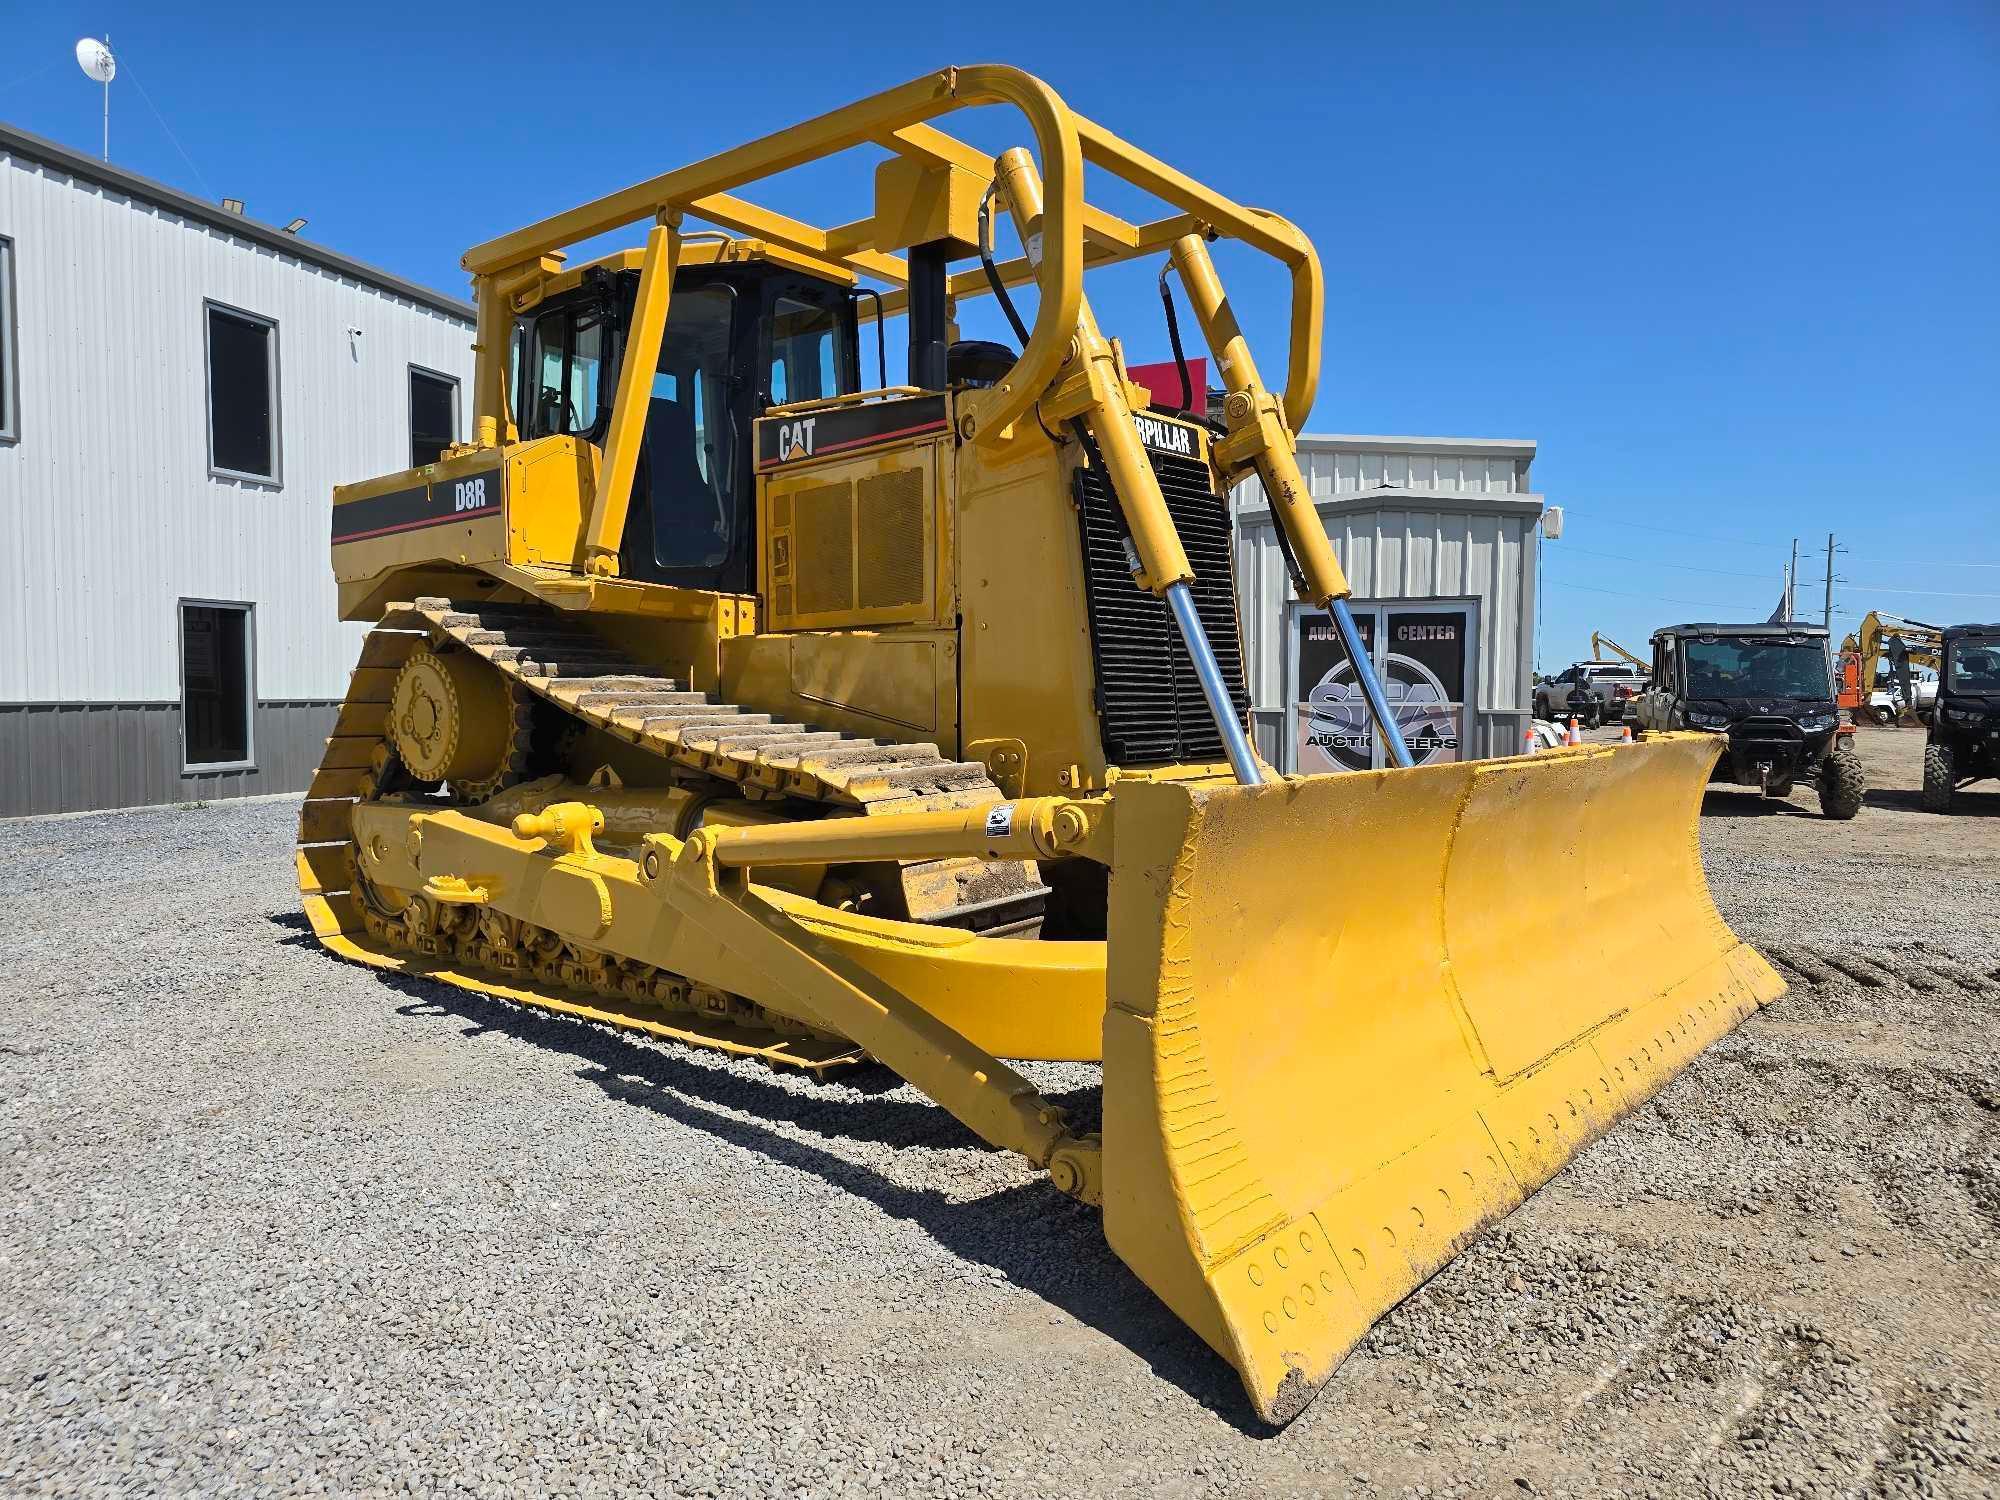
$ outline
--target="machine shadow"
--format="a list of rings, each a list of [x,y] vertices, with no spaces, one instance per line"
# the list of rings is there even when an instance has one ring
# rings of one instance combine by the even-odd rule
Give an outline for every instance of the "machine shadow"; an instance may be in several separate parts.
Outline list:
[[[1950,816],[2000,817],[2000,792],[1965,789],[1955,793]],[[1886,810],[1922,813],[1921,793],[1914,789],[1892,788],[1870,788],[1865,795],[1865,805]]]
[[[1754,791],[1737,788],[1717,789],[1712,788],[1704,792],[1701,808],[1701,817],[1821,817],[1817,808],[1803,807],[1784,799],[1768,798]]]
[[[761,1123],[772,1120],[824,1138],[933,1149],[990,1149],[939,1106],[923,1100],[887,1097],[905,1086],[890,1070],[875,1065],[838,1080],[795,1088],[749,1074],[691,1051],[651,1046],[600,1025],[532,1009],[420,977],[381,973],[380,981],[410,998],[398,1014],[459,1020],[467,1037],[498,1033],[579,1060],[577,1074],[614,1100],[659,1114],[791,1169],[809,1173],[914,1225],[962,1260],[996,1269],[1011,1282],[1126,1348],[1220,1419],[1249,1437],[1276,1436],[1255,1419],[1233,1370],[1139,1281],[1104,1241],[1099,1212],[1065,1197],[1040,1175],[971,1202],[902,1183]],[[1050,1093],[1085,1128],[1095,1127],[1099,1090],[1091,1088]]]

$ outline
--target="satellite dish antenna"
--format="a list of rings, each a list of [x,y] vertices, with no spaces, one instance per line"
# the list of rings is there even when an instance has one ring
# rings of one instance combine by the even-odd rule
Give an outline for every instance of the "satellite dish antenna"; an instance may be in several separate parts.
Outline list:
[[[86,74],[101,83],[107,84],[114,79],[116,72],[116,60],[111,50],[104,42],[87,36],[76,43],[75,54],[79,65]]]
[[[104,86],[103,137],[103,158],[108,164],[108,145],[109,85],[116,75],[117,65],[107,37],[103,40],[87,37],[78,40],[74,49],[77,62],[84,73]]]

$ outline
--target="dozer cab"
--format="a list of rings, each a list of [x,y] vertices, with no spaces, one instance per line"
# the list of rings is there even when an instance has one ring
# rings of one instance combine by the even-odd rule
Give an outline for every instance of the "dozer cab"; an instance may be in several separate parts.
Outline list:
[[[1263,1419],[1288,1421],[1375,1319],[1782,985],[1723,924],[1707,894],[1691,833],[1716,742],[1697,735],[1415,770],[1356,637],[1344,580],[1293,457],[1318,381],[1323,284],[1312,245],[1281,216],[1238,204],[1117,138],[1021,71],[988,65],[939,72],[484,244],[468,253],[478,312],[474,440],[428,466],[337,491],[332,546],[342,616],[372,625],[301,819],[298,875],[315,932],[344,957],[781,1066],[825,1072],[873,1058],[1102,1214],[1115,1252],[1238,1372]],[[1398,766],[1381,772],[1280,778],[1250,744],[1227,494],[1254,475],[1276,504],[1298,595],[1331,611]],[[1150,406],[1083,295],[1086,270],[1151,255],[1175,272],[1228,389],[1221,416]],[[1285,386],[1267,388],[1209,255],[1216,238],[1274,257],[1292,286]],[[882,156],[859,218],[819,228],[739,196],[770,174],[860,146]],[[1082,1130],[1002,1059],[1102,1060],[1102,1130]],[[1518,955],[1558,932],[1593,947],[1595,983],[1557,996],[1519,981]],[[932,122],[983,104],[1017,110],[1029,143],[990,157]],[[1162,217],[1132,223],[1084,200],[1084,163],[1163,201]],[[1016,331],[1012,347],[955,339],[955,308],[992,294]],[[638,224],[641,246],[572,267],[563,247]],[[903,320],[909,381],[881,389],[884,324]]]

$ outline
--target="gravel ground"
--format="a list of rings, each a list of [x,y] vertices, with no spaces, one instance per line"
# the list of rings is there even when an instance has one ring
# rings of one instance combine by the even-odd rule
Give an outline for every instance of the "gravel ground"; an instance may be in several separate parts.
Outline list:
[[[292,803],[239,804],[8,825],[0,872],[13,895],[0,922],[0,1184],[0,1493],[890,1493],[1987,1495],[2000,1486],[2000,1025],[2000,793],[1970,794],[1953,820],[1914,812],[1917,733],[1861,736],[1879,790],[1852,824],[1716,791],[1702,829],[1711,881],[1727,917],[1789,966],[1793,987],[1381,1322],[1304,1417],[1273,1437],[1251,1424],[1234,1376],[1121,1269],[1088,1213],[885,1079],[821,1087],[328,960],[300,929],[287,859]],[[1035,1069],[1054,1094],[1088,1093],[1093,1069]]]

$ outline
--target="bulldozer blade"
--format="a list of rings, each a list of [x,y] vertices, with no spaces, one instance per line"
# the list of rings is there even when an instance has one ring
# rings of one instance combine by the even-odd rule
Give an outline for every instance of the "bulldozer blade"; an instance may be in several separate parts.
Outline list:
[[[1641,744],[1407,770],[1312,777],[1252,787],[1130,782],[1116,787],[1104,1055],[1104,1208],[1107,1239],[1126,1264],[1239,1371],[1258,1414],[1275,1425],[1293,1418],[1372,1323],[1742,1019],[1785,989],[1775,970],[1727,928],[1706,889],[1696,834],[1700,797],[1718,749],[1710,736],[1658,735]],[[1563,953],[1566,984],[1537,978],[1538,955]]]

